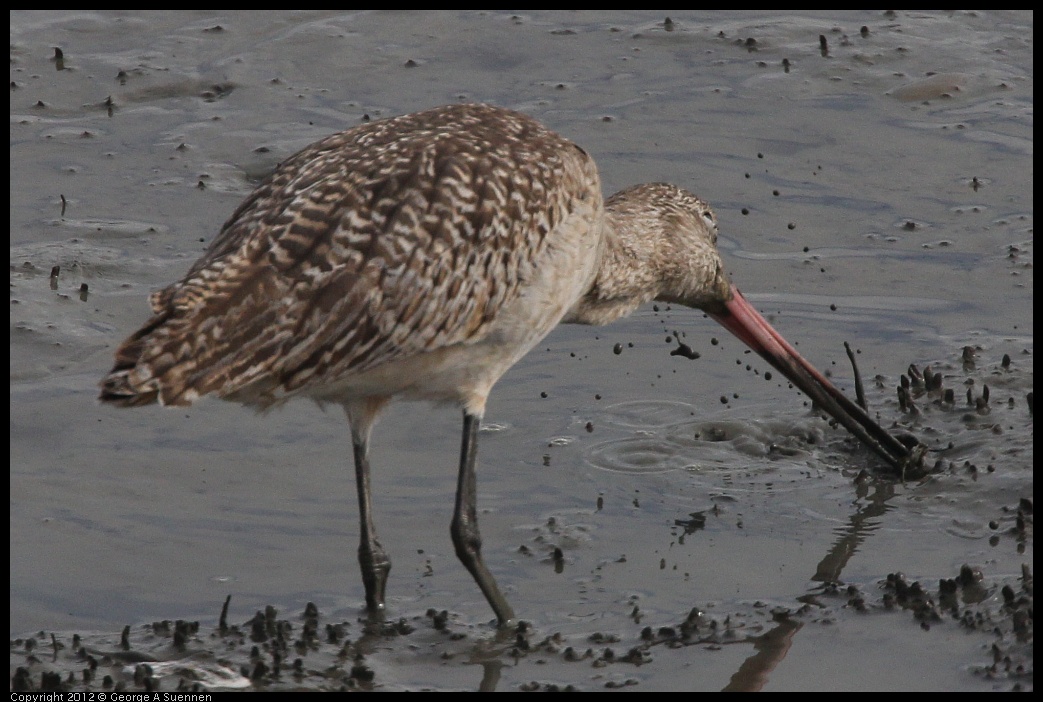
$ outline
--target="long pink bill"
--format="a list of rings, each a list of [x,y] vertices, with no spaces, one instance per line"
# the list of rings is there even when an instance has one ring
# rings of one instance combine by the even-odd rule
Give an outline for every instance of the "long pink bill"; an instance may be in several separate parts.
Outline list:
[[[750,304],[734,286],[732,298],[716,309],[706,310],[708,314],[783,374],[818,406],[846,428],[856,437],[896,469],[903,470],[910,457],[910,450],[869,417],[863,409],[849,399],[794,349]]]

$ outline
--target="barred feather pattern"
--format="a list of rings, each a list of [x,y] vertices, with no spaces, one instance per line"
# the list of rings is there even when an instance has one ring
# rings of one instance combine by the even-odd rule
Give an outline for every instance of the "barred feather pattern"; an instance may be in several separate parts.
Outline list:
[[[102,382],[102,400],[125,406],[148,404],[184,405],[207,393],[264,408],[299,394],[314,394],[333,383],[410,358],[484,341],[550,255],[551,233],[579,217],[578,233],[600,239],[601,195],[595,164],[583,150],[523,114],[486,105],[455,105],[362,125],[312,144],[283,162],[235,211],[207,251],[182,280],[152,295],[153,317],[117,349],[115,367]],[[563,309],[546,324],[545,334],[562,317]]]

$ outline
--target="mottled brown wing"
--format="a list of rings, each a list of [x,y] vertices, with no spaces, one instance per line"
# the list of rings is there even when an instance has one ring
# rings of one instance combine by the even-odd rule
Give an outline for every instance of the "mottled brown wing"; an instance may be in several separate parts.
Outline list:
[[[315,143],[284,162],[234,213],[208,251],[182,281],[152,296],[155,317],[118,349],[116,368],[103,382],[103,399],[129,405],[159,400],[165,404],[184,404],[207,392],[265,406],[316,383],[328,383],[415,354],[481,339],[498,313],[514,297],[546,244],[546,237],[580,199],[601,198],[593,161],[581,150],[524,115],[484,105],[457,105],[364,125]]]

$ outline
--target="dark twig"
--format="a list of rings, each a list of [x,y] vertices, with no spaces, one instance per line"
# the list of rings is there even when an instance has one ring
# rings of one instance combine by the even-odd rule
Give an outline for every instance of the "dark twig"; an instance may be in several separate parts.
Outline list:
[[[856,402],[863,410],[868,411],[862,380],[856,361],[855,356],[848,342],[844,341],[844,346],[848,357],[851,363],[853,369],[855,384]]]

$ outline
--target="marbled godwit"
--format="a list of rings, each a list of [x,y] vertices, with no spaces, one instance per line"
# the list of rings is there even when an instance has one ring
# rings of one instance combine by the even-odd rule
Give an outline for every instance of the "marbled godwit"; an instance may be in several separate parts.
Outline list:
[[[376,416],[392,398],[453,402],[464,410],[463,438],[451,535],[458,556],[481,588],[502,626],[515,614],[482,559],[476,513],[475,465],[478,428],[494,382],[560,322],[606,324],[655,299],[701,309],[731,331],[888,462],[897,466],[909,452],[815,370],[753,309],[727,279],[716,247],[717,221],[708,204],[678,187],[661,183],[635,186],[603,200],[596,166],[587,152],[523,114],[487,105],[453,105],[359,126],[319,141],[286,160],[236,209],[208,250],[181,281],[151,295],[154,317],[117,349],[114,369],[101,382],[101,400],[118,405],[185,405],[206,394],[265,409],[299,395],[344,406],[351,428],[361,524],[359,555],[368,608],[382,610],[390,560],[377,538],[372,516],[368,440]]]

